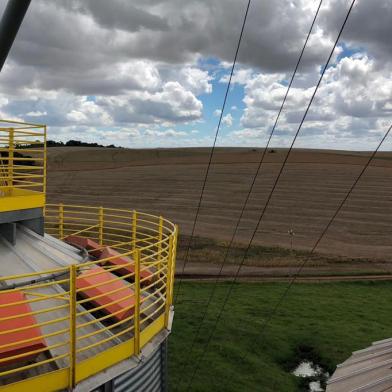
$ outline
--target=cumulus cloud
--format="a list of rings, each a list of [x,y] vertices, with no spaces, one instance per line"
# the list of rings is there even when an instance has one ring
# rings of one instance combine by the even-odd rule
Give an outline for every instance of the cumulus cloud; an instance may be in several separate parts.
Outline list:
[[[147,136],[160,137],[164,137],[164,138],[168,137],[172,138],[173,137],[180,137],[185,136],[188,134],[185,132],[181,131],[177,131],[173,129],[168,129],[163,131],[153,130],[149,130],[149,129],[144,132],[144,134]]]
[[[26,17],[0,78],[0,112],[7,117],[46,121],[58,135],[72,134],[77,127],[85,137],[113,137],[116,131],[147,129],[156,132],[178,131],[176,125],[192,123],[199,124],[203,120],[204,94],[213,94],[214,82],[227,83],[246,3],[238,0],[172,0],[168,1],[136,0],[131,2],[123,0],[34,0]],[[358,0],[348,22],[338,48],[304,127],[309,138],[328,133],[334,141],[340,137],[353,138],[381,129],[391,114],[390,75],[392,52],[391,30],[392,8],[389,0]],[[229,101],[229,105],[241,118],[241,128],[231,133],[232,141],[262,138],[271,128],[318,3],[312,0],[261,1],[252,3],[239,54],[237,68],[232,81],[234,86],[244,89],[243,103]],[[325,0],[311,36],[277,131],[281,137],[292,134],[308,101],[347,10],[348,2],[344,0]],[[232,114],[223,117],[224,125],[233,127]],[[211,58],[217,61],[215,68],[207,63]],[[219,106],[219,97],[208,104]],[[208,142],[200,131],[199,142]],[[0,12],[4,7],[6,0],[0,0]],[[133,136],[123,131],[127,141]],[[214,114],[221,115],[217,108]]]
[[[145,91],[142,92],[132,91],[125,95],[106,97],[106,96],[97,98],[97,104],[111,116],[116,123],[135,123],[142,124],[173,123],[193,121],[199,119],[202,114],[202,103],[193,93],[185,89],[179,82],[167,82],[162,87],[160,91],[152,93]]]
[[[228,127],[231,127],[233,123],[233,118],[231,114],[230,113],[222,117],[222,124]]]
[[[63,47],[74,46],[79,49],[83,42],[78,42],[78,33],[84,33],[84,42],[88,41],[90,46],[77,62],[91,63],[99,57],[103,60],[106,53],[111,52],[115,57],[142,58],[180,64],[191,62],[199,55],[207,57],[211,56],[218,57],[230,65],[234,54],[233,42],[237,41],[246,2],[234,0],[189,0],[185,3],[181,0],[157,1],[136,0],[131,3],[124,0],[115,0],[108,2],[104,0],[40,0],[34,2],[28,19],[24,27],[24,39],[36,42],[37,35],[48,28],[57,25],[57,31],[45,38],[50,47],[63,36],[62,29],[68,29],[68,35],[62,43]],[[278,2],[264,1],[254,2],[250,10],[240,56],[243,63],[272,71],[292,69],[311,23],[317,4],[311,0],[279,1]],[[378,45],[390,48],[391,44],[388,38],[388,26],[391,19],[391,8],[388,0],[375,0],[371,2],[358,1],[346,31],[346,38],[357,42],[366,43],[373,47]],[[348,5],[345,0],[325,0],[305,59],[305,64],[311,66],[319,63],[324,59],[325,51],[336,34]],[[45,21],[43,26],[36,26],[32,20],[38,16]],[[58,23],[66,17],[76,31],[71,31],[67,28],[70,24]],[[368,20],[368,15],[373,15],[372,21]],[[95,51],[99,45],[102,52]],[[101,42],[102,37],[107,39]]]
[[[11,54],[12,60],[23,67],[36,67],[27,73],[34,73],[34,80],[46,88],[66,87],[77,92],[86,94],[97,93],[97,88],[110,93],[127,85],[150,80],[154,86],[157,75],[148,68],[148,61],[177,65],[190,64],[202,57],[217,57],[224,63],[231,64],[246,3],[235,0],[201,0],[155,2],[138,0],[131,3],[124,0],[107,1],[101,0],[35,0],[32,4]],[[270,72],[288,71],[293,68],[315,12],[316,1],[308,0],[278,2],[262,1],[252,3],[239,58],[239,62]],[[326,0],[303,60],[304,70],[323,62],[348,6],[344,0]],[[380,42],[381,46],[390,45],[387,32],[389,23],[377,24],[375,16],[364,25],[363,15],[368,15],[371,6],[373,16],[378,15],[386,21],[391,17],[388,0],[376,0],[371,2],[359,1],[345,34],[353,44],[358,42],[358,31],[363,28],[369,32],[367,40],[360,41],[376,47],[378,37],[385,37]],[[194,67],[178,74],[185,81],[191,73],[201,73]],[[211,87],[204,82],[198,86],[206,91]],[[135,71],[133,60],[143,61]],[[190,85],[195,82],[195,75],[191,75]],[[143,70],[147,73],[139,75]]]
[[[158,15],[151,13],[147,10],[144,10],[133,5],[126,1],[114,0],[109,2],[105,0],[83,0],[81,1],[69,2],[65,5],[83,12],[84,14],[91,15],[97,23],[108,28],[118,29],[131,32],[140,31],[141,29],[158,30],[162,31],[168,29],[167,21]]]
[[[47,114],[47,112],[33,111],[29,112],[26,115],[30,117],[39,117],[46,116]]]
[[[351,56],[343,57],[328,69],[320,86],[314,101],[303,124],[301,136],[307,136],[314,144],[314,136],[319,135],[320,141],[326,138],[338,143],[340,139],[350,138],[355,141],[362,137],[377,138],[386,130],[392,118],[392,70],[388,67],[380,67],[374,59],[363,53],[357,53]],[[282,74],[258,74],[244,81],[244,87],[245,95],[243,100],[246,106],[241,119],[242,129],[233,131],[231,135],[240,139],[246,138],[264,140],[271,130],[276,118],[280,106],[287,89],[287,85]],[[298,127],[315,88],[315,82],[308,84],[301,81],[299,85],[295,85],[290,91],[275,132],[275,141],[290,141]],[[309,79],[313,77],[308,73]]]
[[[196,57],[200,55],[207,57],[211,56],[218,57],[225,61],[231,62],[233,55],[233,43],[237,40],[246,4],[235,0],[201,0],[158,2],[137,0],[130,4],[126,1],[117,0],[110,2],[99,0],[86,1],[82,0],[65,1],[57,0],[52,2],[59,14],[76,13],[88,23],[90,30],[94,24],[99,35],[105,34],[103,30],[112,30],[112,50],[135,58],[145,58],[173,63],[182,63],[193,62]],[[311,21],[314,4],[308,0],[298,0],[292,3],[263,1],[253,3],[249,18],[242,53],[243,61],[249,64],[270,68],[280,67],[287,68],[295,57],[300,44],[304,38],[304,34]],[[319,44],[311,47],[309,56],[306,61],[310,64],[318,60],[322,49]],[[284,44],[276,45],[270,40],[273,35]],[[270,23],[278,19],[280,23]]]
[[[104,1],[57,1],[37,0],[32,3],[0,79],[0,101],[8,118],[19,114],[27,118],[45,116],[45,121],[52,127],[77,125],[90,127],[148,124],[160,124],[164,125],[201,120],[203,105],[198,95],[212,93],[211,77],[208,72],[188,63],[169,66],[163,62],[131,55],[126,47],[133,47],[133,33],[167,29],[167,21],[140,6],[121,1],[108,2]],[[4,8],[5,0],[0,0],[0,5]]]
[[[212,92],[212,86],[211,82],[213,77],[208,74],[208,72],[195,67],[184,67],[175,75],[177,80],[185,87],[197,95],[202,94],[207,94]]]
[[[342,38],[350,48],[362,48],[372,56],[386,62],[391,63],[392,57],[391,23],[392,17],[392,6],[390,0],[372,0],[374,1],[359,0],[354,8]],[[329,5],[321,15],[320,23],[324,26],[324,29],[337,29],[340,22],[339,15],[336,11],[336,7],[341,6],[341,0],[330,0]]]

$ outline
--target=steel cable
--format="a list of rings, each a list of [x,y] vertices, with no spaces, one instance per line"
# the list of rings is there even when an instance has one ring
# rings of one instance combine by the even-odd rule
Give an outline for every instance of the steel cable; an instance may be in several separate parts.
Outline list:
[[[303,262],[298,268],[297,272],[293,276],[282,295],[266,320],[261,327],[261,334],[263,334],[268,325],[276,313],[294,283],[311,257],[329,229],[348,199],[370,165],[370,164],[375,157],[383,143],[389,135],[392,129],[392,124],[384,134],[376,149],[373,152],[359,174],[354,181],[345,196],[339,204],[337,208],[318,238],[310,251],[308,255]],[[245,359],[244,355],[241,359]]]
[[[304,43],[289,83],[286,90],[284,97],[269,135],[267,143],[262,152],[256,171],[253,176],[252,181],[235,226],[232,236],[228,245],[225,250],[225,253],[216,278],[213,288],[205,306],[204,312],[195,334],[195,336],[189,349],[187,357],[190,357],[193,351],[195,343],[200,332],[202,324],[203,324],[207,316],[208,310],[216,291],[217,285],[222,274],[223,269],[226,264],[230,250],[232,247],[238,231],[241,222],[259,174],[262,167],[267,150],[269,146],[279,120],[298,69],[312,32],[320,10],[323,0],[320,0]],[[185,361],[182,369],[185,369],[187,365]],[[185,372],[179,372],[184,376]],[[181,384],[182,377],[180,381]]]
[[[316,94],[325,74],[337,45],[345,27],[348,19],[356,0],[352,0],[351,4],[347,12],[343,22],[326,63],[322,70],[320,77],[299,125],[285,158],[266,201],[261,213],[257,224],[253,232],[250,240],[245,250],[244,255],[239,265],[225,297],[221,308],[216,318],[204,349],[196,363],[193,373],[189,380],[187,390],[191,387],[192,383],[202,361],[208,349],[208,347],[211,342],[216,329],[233,290],[234,285],[238,277],[240,271],[247,257],[249,250],[258,231],[266,210],[270,202],[277,185],[286,165],[288,159],[300,132]],[[383,141],[389,132],[388,129],[388,133],[384,136]]]
[[[191,233],[184,261],[182,266],[180,279],[179,280],[177,289],[174,300],[174,304],[177,303],[182,283],[182,276],[189,258],[189,253],[192,241],[193,241],[196,227],[206,186],[214,153],[219,133],[226,104],[231,85],[235,67],[237,60],[240,47],[251,2],[251,0],[248,0],[239,37],[235,54],[226,90],[218,123],[217,128],[214,139],[209,156],[207,167],[204,178],[198,203]]]

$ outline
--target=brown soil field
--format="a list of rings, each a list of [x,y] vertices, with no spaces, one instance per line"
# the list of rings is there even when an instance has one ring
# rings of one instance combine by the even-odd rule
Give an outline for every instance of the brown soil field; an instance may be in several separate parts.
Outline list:
[[[209,148],[153,149],[148,150],[56,147],[48,149],[48,203],[81,204],[136,209],[164,216],[179,224],[183,239],[191,232],[209,156]],[[298,265],[315,242],[369,157],[370,153],[358,152],[298,149],[292,152],[253,243],[261,248],[245,263],[249,266],[277,269],[289,275],[291,267]],[[392,153],[384,152],[379,154],[368,169],[318,248],[316,257],[312,257],[305,271],[317,269],[326,273],[333,271],[372,273],[390,271],[389,263],[392,259]],[[225,246],[231,237],[263,149],[249,148],[218,148],[214,155],[196,228],[196,236],[210,240],[206,246],[192,247],[190,255],[190,273],[195,274],[197,263],[221,263]],[[236,238],[237,252],[248,243],[287,151],[282,148],[267,153]],[[293,230],[293,251],[287,251],[291,246],[289,230]],[[268,247],[268,258],[263,251],[264,247]],[[180,271],[183,255],[180,251]],[[234,255],[234,263],[241,258]]]

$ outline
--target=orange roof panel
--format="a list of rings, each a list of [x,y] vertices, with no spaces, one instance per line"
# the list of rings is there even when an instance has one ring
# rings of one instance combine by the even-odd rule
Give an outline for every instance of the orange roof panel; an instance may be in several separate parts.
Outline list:
[[[105,271],[102,267],[96,266],[84,272],[76,278],[76,286],[80,294],[87,298],[91,298],[99,296],[91,301],[97,307],[102,306],[104,311],[109,314],[114,314],[113,316],[118,322],[130,316],[134,313],[134,303],[135,305],[134,291],[123,281],[110,272]],[[114,278],[116,280],[111,282]],[[90,286],[97,286],[95,287],[88,287]]]
[[[8,317],[24,314],[26,315],[8,320],[2,320],[0,323],[0,346],[6,345],[11,343],[15,343],[14,345],[7,347],[0,348],[0,358],[2,359],[16,355],[24,354],[28,355],[13,360],[0,362],[1,367],[2,366],[34,358],[39,354],[26,354],[32,351],[43,349],[47,347],[42,335],[39,327],[34,327],[19,331],[13,332],[13,330],[37,324],[35,317],[31,314],[32,310],[28,303],[14,304],[13,303],[21,302],[26,300],[25,294],[20,291],[13,291],[15,292],[0,293],[0,305],[11,304],[8,306],[0,307],[0,319]],[[22,342],[31,339],[35,340],[28,342]]]
[[[102,248],[98,243],[91,239],[79,236],[74,235],[70,235],[65,238],[64,241],[71,245],[75,246],[78,248],[83,248],[89,251],[89,253],[95,257],[99,257],[100,256],[102,252]]]
[[[120,255],[117,251],[107,246],[102,252],[99,258],[100,260],[118,255],[119,257],[109,260],[106,262],[114,266],[118,266],[123,265],[123,268],[113,271],[123,275],[127,275],[135,272],[134,260],[128,257]],[[153,278],[153,274],[151,270],[146,268],[142,268],[140,272],[140,277],[145,280],[141,284],[148,284],[152,283]],[[129,278],[133,279],[133,275]]]

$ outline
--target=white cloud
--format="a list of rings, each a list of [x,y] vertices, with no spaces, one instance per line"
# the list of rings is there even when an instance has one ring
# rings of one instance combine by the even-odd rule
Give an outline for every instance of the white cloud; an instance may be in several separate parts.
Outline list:
[[[233,131],[232,134],[233,135],[239,138],[243,138],[247,139],[250,138],[259,138],[263,135],[263,131],[256,129],[243,129],[241,130]]]
[[[237,69],[234,73],[231,82],[233,84],[235,83],[244,85],[248,83],[254,76],[254,73],[252,69],[247,68],[243,68],[241,69]],[[229,75],[227,72],[220,80],[221,83],[228,83],[229,79]]]
[[[113,123],[113,120],[109,113],[100,106],[95,102],[90,100],[86,97],[82,97],[77,100],[77,109],[74,109],[69,112],[66,117],[69,120],[81,124],[87,125],[100,124],[101,126],[110,125]]]
[[[392,71],[390,67],[377,64],[375,60],[363,53],[357,53],[349,57],[344,57],[328,69],[314,101],[302,127],[298,144],[310,146],[315,143],[322,147],[327,143],[331,146],[339,147],[339,143],[344,142],[346,146],[348,140],[352,138],[351,148],[357,140],[357,147],[364,144],[364,140],[377,140],[387,127],[392,118]],[[287,85],[282,74],[257,74],[245,82],[245,91],[244,102],[246,106],[241,119],[242,129],[232,132],[231,136],[235,138],[264,140],[270,132],[287,89]],[[300,83],[294,82],[279,120],[272,143],[290,144],[293,136],[298,127],[315,87],[316,80],[309,73],[306,80],[305,75],[300,75]]]
[[[160,137],[164,137],[164,138],[168,137],[172,138],[173,137],[180,137],[185,136],[188,134],[185,132],[181,131],[177,131],[173,129],[170,129],[162,131],[154,130],[149,130],[149,129],[144,132],[144,134],[147,136]]]
[[[64,126],[72,123],[99,127],[107,125],[116,125],[159,124],[168,126],[175,123],[196,121],[202,118],[203,104],[194,91],[202,91],[207,92],[211,90],[210,77],[206,71],[195,72],[192,68],[186,67],[184,73],[188,77],[182,84],[177,80],[163,79],[174,75],[165,74],[157,65],[137,60],[131,67],[129,63],[125,64],[120,74],[111,79],[117,78],[122,87],[115,92],[93,96],[77,95],[62,89],[47,92],[38,88],[31,88],[28,84],[12,90],[12,99],[6,98],[4,93],[0,95],[0,103],[8,117],[26,113],[30,116],[46,113],[45,118],[49,126]],[[23,72],[19,67],[11,64],[3,75],[6,78],[0,79],[0,86],[12,84],[14,72]],[[115,87],[106,85],[106,93]],[[125,78],[127,71],[132,75]]]
[[[212,93],[212,87],[211,82],[213,78],[209,74],[209,73],[198,68],[192,67],[185,67],[180,70],[180,72],[176,75],[176,79],[186,88],[193,92],[196,95],[208,93]]]
[[[202,115],[203,104],[192,92],[184,88],[180,83],[171,81],[165,83],[159,91],[153,93],[146,91],[131,91],[127,94],[119,96],[103,97],[97,97],[97,105],[108,113],[115,123],[140,124],[159,124],[164,125],[182,122],[190,122],[201,119]]]
[[[134,61],[128,61],[117,65],[117,70],[114,70],[114,79],[116,79],[123,83],[126,90],[131,89],[138,89],[152,91],[156,91],[160,86],[162,81],[157,66],[151,62],[139,60]]]
[[[227,82],[244,10],[244,4],[235,0],[174,0],[166,1],[136,0],[129,4],[121,0],[82,0],[35,0],[32,4],[0,78],[0,115],[11,118],[42,117],[59,137],[78,134],[85,138],[114,138],[119,130],[126,141],[142,138],[144,130],[167,132],[179,124],[200,125],[200,135],[192,137],[192,130],[178,139],[184,143],[198,145],[209,141],[202,128],[203,114],[203,94],[211,94],[214,81]],[[351,15],[333,59],[336,64],[328,70],[303,128],[304,139],[315,142],[367,139],[376,137],[391,115],[391,85],[392,33],[391,26],[392,8],[389,0],[358,1]],[[231,133],[232,143],[254,137],[253,142],[268,135],[286,90],[287,83],[303,44],[317,5],[314,0],[262,1],[252,3],[233,80],[236,89],[244,88],[244,111],[241,116],[241,128]],[[346,0],[325,0],[276,132],[276,140],[281,142],[295,131],[318,78],[321,66],[325,61],[347,9]],[[345,48],[361,53],[338,61]],[[228,104],[234,112],[239,105],[230,94]],[[233,127],[233,117],[226,115],[223,119],[225,126]],[[5,0],[0,0],[0,9],[4,8]],[[208,59],[213,59],[218,65],[211,65]],[[222,113],[217,109],[213,115],[218,116]]]
[[[83,113],[81,111],[73,110],[72,111],[68,113],[66,117],[71,121],[78,122],[83,122],[87,121],[87,116]]]
[[[230,113],[222,117],[222,124],[228,127],[231,127],[233,123],[233,118],[231,114]]]
[[[101,141],[103,137],[107,144],[109,144],[109,141],[113,141],[114,140],[117,144],[123,145],[127,145],[129,141],[132,141],[141,137],[141,133],[138,129],[126,128],[121,128],[123,129],[119,129],[107,131],[100,133]]]
[[[36,111],[33,111],[29,112],[25,115],[32,117],[38,117],[47,116],[47,112],[45,111],[46,112]]]
[[[1,97],[0,95],[0,107],[7,105],[9,102],[9,100],[5,97]]]

